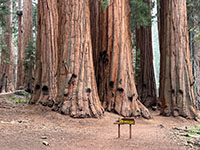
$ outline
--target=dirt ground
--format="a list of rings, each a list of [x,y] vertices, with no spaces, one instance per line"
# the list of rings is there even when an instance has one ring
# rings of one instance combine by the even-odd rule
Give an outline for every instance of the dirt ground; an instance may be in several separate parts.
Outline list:
[[[183,118],[161,117],[155,112],[153,112],[153,119],[149,120],[141,119],[136,119],[136,124],[132,128],[133,130],[132,139],[129,139],[129,126],[125,125],[121,126],[121,138],[117,138],[117,125],[112,124],[121,116],[115,114],[106,112],[104,117],[101,119],[74,119],[51,111],[47,108],[18,103],[8,102],[0,98],[0,150],[182,150],[195,149],[179,139],[173,134],[172,129],[174,127],[193,126],[199,123],[192,121],[188,121]],[[48,142],[48,146],[43,145],[43,141]]]

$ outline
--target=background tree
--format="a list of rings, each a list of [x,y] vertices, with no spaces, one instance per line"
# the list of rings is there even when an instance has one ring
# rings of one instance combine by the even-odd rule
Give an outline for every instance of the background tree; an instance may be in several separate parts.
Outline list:
[[[200,109],[200,72],[200,1],[198,0],[188,0],[187,3],[188,16],[189,32],[189,37],[191,56],[193,69],[194,79],[194,92],[196,104],[197,109]]]
[[[6,19],[5,15],[8,15],[10,12],[9,8],[7,6],[7,1],[9,0],[1,0],[0,3],[0,37],[2,37],[2,27],[6,26]],[[0,55],[1,57],[1,53],[3,45],[3,41],[1,39],[0,42]],[[1,63],[1,58],[0,61]]]
[[[132,10],[133,16],[132,14],[134,25],[136,30],[135,35],[136,33],[136,47],[137,51],[139,51],[140,55],[140,59],[138,60],[140,64],[140,72],[137,78],[137,89],[142,102],[145,106],[149,107],[156,104],[157,100],[155,76],[154,73],[153,57],[152,36],[152,31],[151,27],[152,17],[151,12],[152,4],[151,0],[143,0],[143,3],[142,1],[132,0],[132,6],[133,6]],[[139,14],[138,17],[134,15]],[[134,20],[134,18],[137,18],[137,20]],[[141,18],[141,21],[138,19],[139,18]],[[145,20],[147,21],[142,21]]]
[[[186,1],[186,0],[181,1],[171,0],[161,0],[160,3],[160,44],[161,60],[160,83],[160,97],[162,109],[162,114],[167,116],[172,115],[177,116],[179,115],[188,118],[196,118],[197,116],[195,106],[195,102],[193,90],[193,85],[194,83],[190,58],[189,44],[187,26]]]
[[[18,55],[17,62],[17,80],[16,89],[23,89],[23,79],[24,73],[22,60],[23,56],[22,43],[22,32],[23,34],[22,27],[22,18],[23,12],[21,6],[21,2],[22,4],[21,0],[18,0],[18,8],[17,12],[18,20],[18,33],[17,48],[18,52],[16,53],[18,53],[17,57]]]
[[[98,84],[100,98],[103,104],[103,106],[106,110],[116,112],[121,115],[126,116],[142,116],[146,118],[150,118],[151,116],[148,110],[140,103],[135,85],[134,77],[131,58],[131,53],[132,45],[131,47],[130,13],[130,9],[129,0],[110,0],[108,4],[108,8],[102,9],[100,5],[95,1],[90,0],[91,21],[91,25],[93,45],[94,52],[93,53],[96,69],[97,84]]]
[[[24,0],[23,3],[23,42],[22,46],[23,52],[23,57],[24,73],[24,77],[23,81],[24,89],[29,92],[32,92],[33,80],[33,74],[34,64],[33,62],[35,58],[34,57],[33,39],[33,23],[32,4],[32,0]]]
[[[10,13],[6,15],[3,16],[3,20],[5,20],[5,26],[2,27],[2,43],[1,52],[0,69],[0,92],[9,92],[14,90],[13,69],[13,49],[12,32],[12,2],[13,1],[9,0],[6,2],[5,9],[11,10],[10,11]]]
[[[8,0],[0,0],[0,25],[1,27],[6,25],[6,20],[5,15],[8,15],[10,12],[9,6],[8,8],[7,5]]]

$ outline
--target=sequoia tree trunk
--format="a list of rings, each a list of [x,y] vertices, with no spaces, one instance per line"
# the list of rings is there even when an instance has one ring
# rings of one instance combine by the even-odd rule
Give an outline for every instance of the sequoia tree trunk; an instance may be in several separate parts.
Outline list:
[[[26,59],[30,59],[31,50],[33,42],[33,27],[32,10],[32,0],[24,0],[23,3],[23,46],[22,44],[23,52],[24,52],[23,56],[24,62]],[[33,82],[33,75],[34,63],[27,63],[25,61],[24,65],[24,77],[23,81],[24,89],[29,92],[32,92]]]
[[[130,19],[130,11],[129,0],[110,0],[107,8],[103,10],[99,4],[95,0],[91,0],[90,2],[92,38],[93,42],[93,50],[95,51],[93,54],[95,62],[96,71],[96,75],[99,91],[100,98],[103,104],[103,107],[108,111],[112,111],[117,113],[123,116],[142,116],[146,118],[152,118],[149,112],[138,99],[138,94],[135,85],[133,69],[131,62],[131,42]]]
[[[97,90],[96,81],[94,71],[92,51],[91,37],[90,26],[90,21],[89,0],[59,0],[59,36],[59,66],[58,74],[59,72],[58,93],[57,102],[54,108],[55,110],[58,109],[61,113],[69,115],[73,117],[79,117],[83,118],[88,117],[95,117],[97,118],[103,116],[103,109],[100,102]]]
[[[90,25],[90,21],[89,0],[49,0],[38,0],[38,28],[37,45],[35,87],[30,103],[39,103],[50,106],[50,107],[54,105],[53,110],[75,117],[101,117],[103,114],[103,109],[99,100],[94,73],[94,68],[93,64]]]
[[[24,73],[23,66],[22,57],[23,59],[22,43],[22,17],[23,13],[21,9],[21,0],[18,0],[18,9],[17,13],[18,19],[18,36],[17,47],[18,53],[17,57],[18,55],[17,64],[17,80],[16,89],[23,89],[23,79]]]
[[[156,104],[157,101],[156,86],[155,78],[153,60],[153,55],[152,38],[152,34],[151,27],[150,25],[146,27],[140,27],[136,29],[136,48],[140,53],[140,59],[141,73],[139,82],[137,83],[138,87],[137,89],[142,102],[146,107],[149,107]],[[151,0],[144,0],[149,6],[149,12],[151,15]]]
[[[14,90],[14,81],[13,64],[13,53],[12,30],[12,1],[10,0],[8,0],[7,5],[8,9],[10,10],[10,14],[4,16],[6,21],[6,23],[5,27],[2,28],[2,39],[3,43],[1,55],[0,74],[0,93],[3,92],[10,92]]]
[[[40,103],[46,106],[46,105],[53,106],[53,101],[54,101],[57,94],[57,71],[58,59],[57,55],[58,51],[58,47],[57,43],[58,37],[58,21],[57,4],[57,0],[39,0],[38,3],[38,19],[37,32],[36,59],[36,65],[35,76],[34,89],[30,102],[32,104],[36,103]]]
[[[161,0],[160,3],[161,8],[160,11],[160,42],[161,60],[160,83],[160,97],[162,109],[162,114],[169,116],[169,115],[178,116],[179,115],[188,118],[197,118],[197,113],[195,107],[195,102],[193,90],[193,85],[194,83],[190,58],[189,44],[188,37],[188,33],[186,7],[186,0],[176,1],[178,0]]]

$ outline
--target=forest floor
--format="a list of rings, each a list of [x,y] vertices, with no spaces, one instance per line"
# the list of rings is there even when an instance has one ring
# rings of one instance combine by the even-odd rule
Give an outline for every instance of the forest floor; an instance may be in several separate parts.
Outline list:
[[[198,147],[194,146],[179,138],[175,133],[174,128],[189,127],[193,127],[199,123],[197,122],[189,120],[179,117],[175,118],[171,117],[160,117],[158,112],[152,112],[153,116],[153,119],[147,120],[141,118],[136,120],[136,125],[132,126],[133,132],[132,139],[129,139],[129,126],[125,125],[121,126],[121,138],[117,138],[118,131],[117,130],[117,125],[112,124],[121,116],[115,114],[106,112],[104,117],[101,119],[75,119],[60,114],[38,105],[34,106],[14,101],[14,102],[1,97],[0,100],[0,149],[3,150],[179,150],[198,149]]]

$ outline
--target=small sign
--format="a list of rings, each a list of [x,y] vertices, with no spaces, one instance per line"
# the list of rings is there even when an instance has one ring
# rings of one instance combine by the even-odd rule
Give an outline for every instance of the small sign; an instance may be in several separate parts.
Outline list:
[[[135,122],[134,121],[126,120],[119,120],[120,123],[127,124],[135,124]]]
[[[128,124],[130,127],[130,140],[132,136],[132,131],[131,126],[135,124],[135,120],[133,118],[129,118],[125,117],[127,118],[122,118],[121,120],[120,118],[113,124],[118,124],[118,138],[120,138],[120,125]]]
[[[132,118],[123,118],[116,121],[119,123],[124,124],[135,124],[135,120]]]

